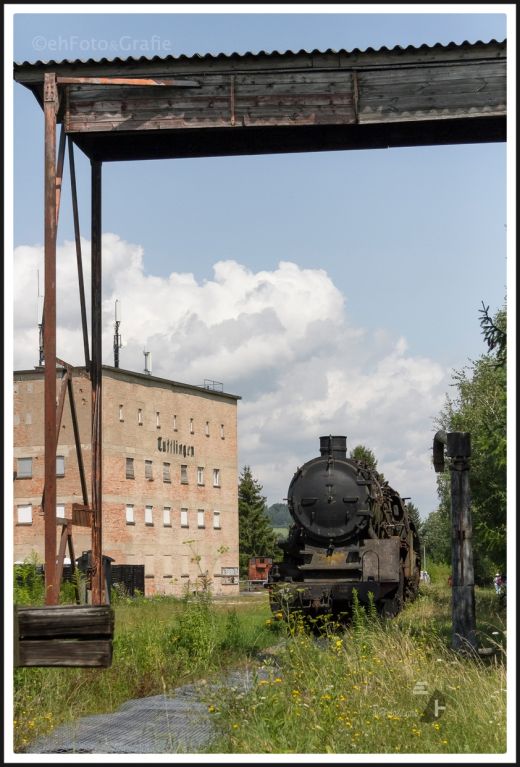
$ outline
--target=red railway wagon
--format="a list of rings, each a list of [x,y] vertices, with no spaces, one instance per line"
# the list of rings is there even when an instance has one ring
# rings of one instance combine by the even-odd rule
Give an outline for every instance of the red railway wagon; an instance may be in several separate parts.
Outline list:
[[[272,557],[253,557],[249,559],[248,577],[249,581],[267,581],[268,575],[273,563]]]

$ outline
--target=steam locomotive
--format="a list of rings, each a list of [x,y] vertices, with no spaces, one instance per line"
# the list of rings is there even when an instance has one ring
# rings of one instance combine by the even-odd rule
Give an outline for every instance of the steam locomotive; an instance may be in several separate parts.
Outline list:
[[[379,612],[385,616],[394,616],[401,610],[405,602],[414,598],[418,591],[421,566],[419,537],[402,498],[369,464],[346,457],[346,436],[325,436],[320,438],[320,456],[309,461],[296,471],[288,489],[288,507],[294,522],[286,540],[277,542],[283,553],[283,560],[271,568],[267,585],[272,612],[292,612],[297,610],[307,616],[329,614],[335,617],[351,615],[355,588],[360,603],[368,603],[370,593]]]

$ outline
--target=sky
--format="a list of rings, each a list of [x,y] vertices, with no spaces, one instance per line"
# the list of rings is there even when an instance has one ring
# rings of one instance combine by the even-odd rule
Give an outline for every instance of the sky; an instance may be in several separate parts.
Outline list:
[[[482,301],[496,312],[508,291],[509,308],[514,302],[506,247],[513,225],[506,172],[511,166],[504,142],[486,144],[103,164],[103,363],[113,365],[112,343],[115,299],[122,307],[120,367],[143,372],[145,349],[152,352],[153,374],[199,386],[206,378],[223,382],[224,390],[239,396],[239,469],[250,464],[270,505],[284,499],[295,468],[318,454],[321,434],[345,434],[349,450],[361,443],[373,450],[389,484],[416,503],[423,518],[437,507],[436,480],[430,457],[436,421],[450,387],[453,373],[486,351],[478,321]],[[333,6],[289,6],[290,12],[236,12],[237,5],[222,11],[179,13],[176,5],[167,13],[132,13],[118,5],[115,13],[74,11],[72,6],[56,6],[60,13],[18,12],[14,15],[13,54],[14,61],[216,53],[412,46],[512,39],[511,5],[457,6],[403,6],[407,11],[381,12],[381,6]],[[43,113],[31,93],[16,83],[13,87],[14,186],[12,243],[14,254],[11,288],[13,345],[5,368],[26,369],[38,364],[38,321],[43,280]],[[66,172],[58,233],[58,355],[73,364],[83,364],[69,180]],[[79,201],[85,272],[88,280],[90,192],[89,161],[76,149]]]

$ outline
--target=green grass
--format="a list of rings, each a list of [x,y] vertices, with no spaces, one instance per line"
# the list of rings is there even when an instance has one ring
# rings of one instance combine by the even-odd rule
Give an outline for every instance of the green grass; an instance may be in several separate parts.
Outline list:
[[[56,725],[87,715],[114,711],[126,700],[163,693],[192,680],[217,675],[224,669],[239,665],[273,642],[273,635],[266,622],[270,613],[266,596],[260,604],[241,601],[239,597],[213,601],[205,594],[183,600],[167,597],[127,599],[115,605],[115,629],[112,666],[107,669],[38,668],[17,668],[14,674],[14,728],[15,750],[22,751],[31,740],[52,730]]]
[[[217,738],[208,749],[208,753],[376,753],[499,753],[505,751],[505,612],[491,589],[476,589],[477,619],[480,644],[497,646],[497,653],[491,660],[465,659],[450,651],[451,592],[441,577],[439,581],[421,585],[420,597],[392,621],[382,622],[357,610],[355,623],[346,630],[331,626],[317,642],[297,621],[289,626],[271,615],[266,593],[254,598],[241,596],[220,600],[204,594],[184,600],[166,597],[115,600],[114,660],[110,669],[20,668],[15,670],[14,728],[16,751],[22,751],[33,738],[46,733],[58,724],[91,714],[115,711],[126,700],[163,693],[194,679],[216,679],[227,669],[245,665],[253,669],[259,666],[258,652],[267,647],[280,646],[270,657],[267,679],[258,678],[250,693],[241,693],[206,701],[217,729]],[[425,681],[429,692],[439,691],[444,697],[446,709],[438,721],[421,721],[426,696],[413,695],[416,683]]]
[[[241,698],[231,696],[224,701],[210,702],[220,734],[209,750],[214,753],[307,753],[311,754],[456,753],[503,753],[506,748],[506,685],[504,641],[504,617],[491,590],[476,590],[478,626],[483,644],[494,642],[497,652],[491,662],[461,657],[449,649],[450,592],[447,587],[432,584],[421,589],[421,596],[395,620],[385,622],[360,614],[348,630],[331,627],[318,643],[297,621],[291,628],[286,645],[270,668],[267,680],[259,677],[253,690]],[[427,702],[434,710],[434,696],[438,694],[439,705],[446,705],[438,717],[422,718]],[[426,689],[427,695],[414,694],[414,690]]]

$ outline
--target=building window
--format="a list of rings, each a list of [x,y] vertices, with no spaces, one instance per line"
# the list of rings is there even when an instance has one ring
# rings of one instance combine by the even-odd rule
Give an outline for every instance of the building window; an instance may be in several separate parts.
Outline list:
[[[138,425],[143,425],[143,417],[142,410],[140,407],[138,410]]]
[[[197,484],[200,485],[204,485],[204,468],[202,467],[198,467],[197,472]]]
[[[220,518],[220,512],[218,511],[214,511],[213,514],[213,528],[216,529],[221,529]]]
[[[209,437],[210,435],[210,426],[209,421],[206,421],[205,426],[205,435]]]
[[[171,480],[170,463],[163,463],[163,482],[170,483],[171,483]]]
[[[181,507],[180,513],[180,517],[181,527],[185,528],[189,528],[188,515],[188,509],[182,508]]]
[[[214,469],[213,472],[213,486],[216,487],[220,487],[220,469]]]
[[[134,512],[134,505],[132,504],[127,504],[125,509],[126,513],[126,524],[129,525],[134,525],[135,523]]]
[[[177,431],[177,416],[175,415],[173,415],[173,430],[176,431]]]
[[[23,505],[18,505],[17,510],[17,523],[20,525],[28,525],[32,524],[32,504],[27,504]]]
[[[153,465],[151,460],[145,460],[145,478],[148,480],[153,480]]]
[[[163,526],[167,527],[171,527],[171,507],[163,507]]]
[[[56,459],[56,476],[59,477],[63,477],[65,474],[65,460],[64,456],[57,456]]]
[[[124,421],[123,409],[123,405],[121,403],[119,406],[119,421],[122,422]]]
[[[188,473],[187,469],[188,469],[187,465],[181,465],[181,483],[184,484],[188,484]]]
[[[160,429],[160,413],[158,410],[156,413],[156,428]]]
[[[153,526],[153,506],[149,505],[148,505],[146,506],[145,507],[145,525],[149,526]]]
[[[135,479],[134,464],[134,458],[128,457],[126,457],[126,478],[129,479]]]
[[[198,528],[204,528],[205,526],[204,510],[200,509],[199,509],[197,513],[197,524]]]
[[[64,519],[65,517],[65,504],[58,504],[56,507],[56,515],[57,519]]]
[[[32,457],[27,458],[18,458],[17,478],[32,478]]]
[[[194,432],[194,425],[193,418],[190,418],[190,433],[193,434]]]
[[[221,439],[223,439],[225,438],[224,429],[224,424],[221,424],[220,429],[220,433]]]

